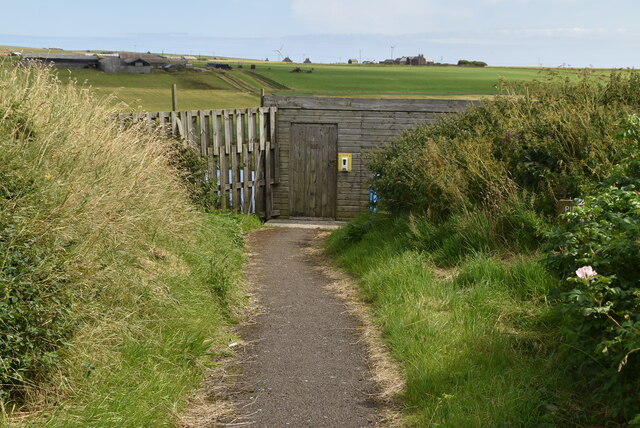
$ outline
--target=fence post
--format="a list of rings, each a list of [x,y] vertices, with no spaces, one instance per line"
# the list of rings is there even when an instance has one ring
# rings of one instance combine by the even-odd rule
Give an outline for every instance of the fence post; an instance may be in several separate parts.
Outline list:
[[[172,111],[177,111],[177,88],[176,84],[172,84]]]

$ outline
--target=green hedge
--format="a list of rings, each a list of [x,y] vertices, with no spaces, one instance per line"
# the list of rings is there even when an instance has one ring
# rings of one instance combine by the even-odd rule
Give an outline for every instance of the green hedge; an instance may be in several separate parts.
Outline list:
[[[620,159],[625,142],[615,138],[620,120],[640,107],[640,72],[617,72],[606,78],[588,73],[573,79],[555,79],[524,84],[519,87],[505,86],[505,95],[470,108],[463,112],[441,118],[437,123],[406,132],[387,148],[373,155],[368,164],[377,177],[372,185],[390,210],[424,212],[436,217],[445,217],[452,213],[479,208],[497,209],[515,199],[526,200],[533,204],[538,212],[552,213],[555,199],[578,196],[580,186],[586,182],[597,182],[608,176]]]

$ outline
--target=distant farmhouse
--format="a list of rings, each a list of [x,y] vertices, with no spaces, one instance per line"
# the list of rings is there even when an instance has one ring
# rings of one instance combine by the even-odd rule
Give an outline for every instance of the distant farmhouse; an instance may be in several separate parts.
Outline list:
[[[107,73],[123,73],[146,74],[151,73],[152,66],[150,62],[140,57],[132,57],[124,58],[112,56],[110,56],[99,59],[99,69]]]
[[[427,58],[420,54],[417,56],[407,56],[394,59],[387,59],[380,62],[380,64],[395,65],[425,66],[434,65],[434,60],[431,58]]]
[[[138,58],[146,61],[150,64],[152,68],[168,70],[173,69],[181,69],[188,68],[190,65],[187,59],[182,58],[168,57],[153,54],[135,53],[120,53],[119,55],[121,59],[127,59]]]
[[[358,64],[358,59],[349,59],[348,62],[348,64]]]
[[[169,58],[152,54],[130,53],[118,53],[109,52],[105,53],[80,55],[78,54],[54,54],[50,53],[38,54],[23,54],[21,60],[23,64],[30,64],[36,62],[46,64],[50,64],[56,68],[63,69],[98,69],[108,73],[122,73],[149,74],[153,68],[168,70],[175,70],[188,67],[188,61],[183,59],[173,58]]]

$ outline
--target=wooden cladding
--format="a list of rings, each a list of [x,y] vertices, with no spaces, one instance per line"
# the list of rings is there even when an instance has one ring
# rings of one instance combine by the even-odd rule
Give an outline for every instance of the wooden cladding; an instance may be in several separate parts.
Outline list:
[[[438,116],[463,110],[474,101],[424,99],[420,100],[274,96],[266,96],[262,99],[265,107],[278,107],[277,120],[280,170],[281,176],[280,183],[274,190],[274,208],[284,216],[314,216],[331,217],[331,212],[339,220],[348,220],[369,209],[372,196],[370,191],[373,177],[367,166],[368,154],[385,146],[404,131],[417,126],[434,122]],[[348,172],[337,172],[336,163],[331,167],[338,177],[319,172],[318,166],[313,166],[315,162],[326,162],[325,151],[331,151],[332,160],[336,160],[334,137],[328,138],[315,149],[308,146],[316,136],[313,126],[336,133],[337,152],[351,156],[352,170]],[[312,185],[321,182],[326,184],[321,191]],[[331,193],[335,187],[335,195]]]
[[[276,107],[261,108],[222,110],[210,110],[146,113],[118,114],[118,120],[122,128],[141,121],[149,131],[174,136],[199,149],[201,156],[207,159],[208,166],[205,180],[216,180],[221,208],[246,213],[255,213],[266,219],[278,214],[273,209],[273,186],[279,182],[278,166],[279,152],[276,137]]]

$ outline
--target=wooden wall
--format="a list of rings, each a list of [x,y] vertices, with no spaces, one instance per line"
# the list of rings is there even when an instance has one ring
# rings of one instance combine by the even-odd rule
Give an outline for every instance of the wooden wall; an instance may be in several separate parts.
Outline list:
[[[469,105],[470,101],[454,100],[421,100],[290,97],[267,96],[263,98],[263,106],[268,107],[278,107],[276,122],[279,152],[279,184],[274,187],[273,208],[285,217],[289,216],[290,187],[289,182],[291,168],[290,157],[291,128],[293,124],[336,124],[338,128],[338,153],[352,153],[353,161],[351,172],[337,172],[337,196],[336,219],[341,220],[349,219],[368,209],[371,173],[366,168],[367,152],[381,147],[406,129],[410,129],[419,124],[430,123],[434,121],[437,115],[463,110]]]

